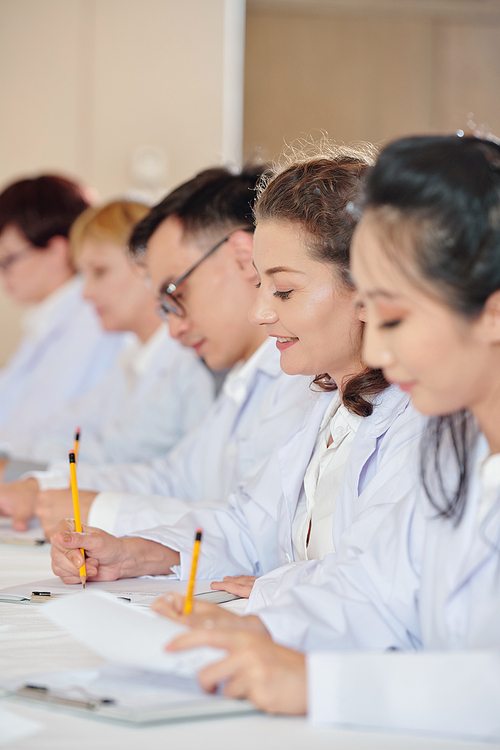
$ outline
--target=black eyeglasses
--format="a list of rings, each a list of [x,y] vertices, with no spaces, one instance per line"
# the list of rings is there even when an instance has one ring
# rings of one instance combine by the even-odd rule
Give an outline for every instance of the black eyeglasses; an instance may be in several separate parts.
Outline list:
[[[207,251],[191,268],[175,281],[164,285],[160,290],[158,301],[159,302],[158,313],[163,319],[168,320],[168,315],[172,314],[182,318],[186,316],[186,312],[180,301],[173,296],[178,287],[197,269],[199,265],[209,257],[220,247],[231,238],[234,233],[238,231],[244,231],[253,234],[253,227],[243,227],[234,230]]]
[[[22,257],[26,254],[31,251],[32,247],[31,245],[28,245],[3,257],[0,261],[0,272],[5,272],[13,265]]]

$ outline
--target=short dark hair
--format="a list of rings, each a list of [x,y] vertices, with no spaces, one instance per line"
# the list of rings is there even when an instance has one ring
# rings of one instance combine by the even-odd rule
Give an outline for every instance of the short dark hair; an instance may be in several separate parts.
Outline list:
[[[70,228],[76,217],[90,205],[81,188],[77,183],[58,175],[42,175],[35,178],[29,178],[17,181],[6,188],[0,195],[0,233],[9,225],[16,227],[27,239],[31,244],[38,248],[45,248],[52,237],[59,236],[68,237]]]
[[[238,226],[253,226],[252,208],[255,196],[256,185],[264,170],[262,165],[250,165],[235,173],[224,167],[216,167],[204,170],[175,189],[158,204],[152,208],[149,214],[137,224],[130,238],[130,252],[136,256],[140,256],[145,252],[147,243],[160,224],[172,215],[180,220],[186,234],[194,234],[219,227],[225,231]]]
[[[385,148],[367,178],[365,206],[380,223],[384,248],[393,261],[417,283],[422,282],[430,287],[442,301],[464,318],[473,319],[481,313],[489,296],[500,288],[500,148],[497,143],[473,137],[445,136],[424,136],[398,140]],[[427,431],[421,442],[421,477],[427,495],[440,516],[460,522],[466,507],[470,473],[479,428],[472,415],[463,410],[454,414],[430,418]],[[443,468],[442,455],[451,449],[454,456],[458,478],[454,487],[450,481],[449,465]],[[395,242],[391,235],[398,231],[409,236],[410,243]],[[410,263],[405,263],[405,250]]]

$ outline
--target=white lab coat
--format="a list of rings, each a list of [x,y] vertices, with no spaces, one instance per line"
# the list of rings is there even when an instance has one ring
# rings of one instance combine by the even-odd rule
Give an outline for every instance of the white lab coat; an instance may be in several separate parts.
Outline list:
[[[82,282],[78,277],[74,277],[57,290],[48,298],[27,313],[25,327],[26,331],[18,348],[7,364],[0,372],[0,428],[29,431],[31,425],[49,417],[52,413],[100,382],[113,366],[127,339],[125,334],[104,332],[100,326],[96,313],[90,304],[81,297]]]
[[[218,579],[226,575],[246,574],[259,576],[293,560],[292,522],[303,488],[304,476],[313,452],[319,428],[333,394],[318,394],[314,406],[302,426],[288,442],[278,448],[259,474],[231,497],[228,508],[192,508],[183,517],[172,514],[171,523],[134,534],[163,544],[180,552],[180,566],[174,570],[184,580],[189,574],[194,531],[199,526],[204,530],[204,535],[198,563],[198,574],[201,579]],[[406,467],[417,446],[424,424],[423,418],[412,407],[408,397],[393,386],[375,398],[373,414],[364,419],[358,428],[338,492],[332,533],[335,548],[345,530],[361,512],[370,517],[371,533],[386,514],[389,508],[415,486],[413,479],[408,477]]]
[[[163,516],[179,508],[178,513],[186,513],[185,500],[205,504],[226,505],[231,492],[260,469],[278,443],[296,430],[311,402],[310,377],[285,375],[280,368],[280,356],[272,340],[267,340],[242,367],[236,366],[227,377],[220,395],[199,427],[179,443],[168,455],[143,464],[117,465],[113,467],[90,466],[80,462],[78,470],[80,488],[101,491],[92,505],[88,523],[119,535],[160,523]],[[42,489],[67,486],[67,475],[34,472]]]
[[[81,427],[79,461],[94,463],[112,463],[147,460],[163,454],[200,422],[210,408],[214,394],[214,382],[213,377],[194,352],[171,338],[163,323],[146,342],[142,343],[135,337],[120,355],[114,368],[100,384],[79,398],[73,400],[47,420],[40,422],[29,431],[0,431],[0,447],[13,458],[52,463],[58,459],[64,462],[64,474],[67,478],[67,453],[72,444],[76,425]]]
[[[460,525],[438,517],[422,491],[396,506],[383,520],[366,551],[355,550],[356,524],[351,528],[351,538],[343,540],[336,559],[327,557],[315,571],[272,606],[259,612],[259,616],[278,641],[309,651],[308,670],[310,713],[314,721],[493,738],[500,738],[500,476],[496,495],[484,509],[480,471],[485,454],[485,442],[482,438],[476,452],[476,469],[471,481],[466,511]],[[427,652],[409,654],[351,653],[352,649],[372,650],[398,649]]]

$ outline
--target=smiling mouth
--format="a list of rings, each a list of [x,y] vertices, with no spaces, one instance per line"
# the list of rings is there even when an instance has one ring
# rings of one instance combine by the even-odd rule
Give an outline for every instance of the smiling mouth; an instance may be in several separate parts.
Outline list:
[[[297,337],[280,337],[276,336],[276,346],[280,352],[288,348],[294,344],[299,340]]]

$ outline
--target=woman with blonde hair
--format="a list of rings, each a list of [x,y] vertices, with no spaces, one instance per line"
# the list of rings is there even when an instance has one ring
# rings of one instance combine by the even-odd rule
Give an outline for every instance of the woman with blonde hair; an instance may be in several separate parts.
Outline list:
[[[128,201],[116,201],[99,208],[88,208],[76,221],[71,229],[70,240],[72,260],[84,279],[84,297],[93,304],[105,331],[129,331],[130,341],[114,369],[101,385],[62,409],[49,421],[42,421],[29,433],[0,433],[1,446],[11,457],[49,463],[65,458],[72,443],[75,427],[81,427],[80,458],[88,463],[122,463],[148,460],[163,454],[196,425],[209,408],[213,398],[213,377],[192,351],[185,348],[172,338],[156,313],[156,300],[145,282],[144,273],[128,256],[127,243],[134,225],[147,215],[149,209],[144,205]],[[34,500],[36,496],[30,482],[22,482],[22,490]]]

